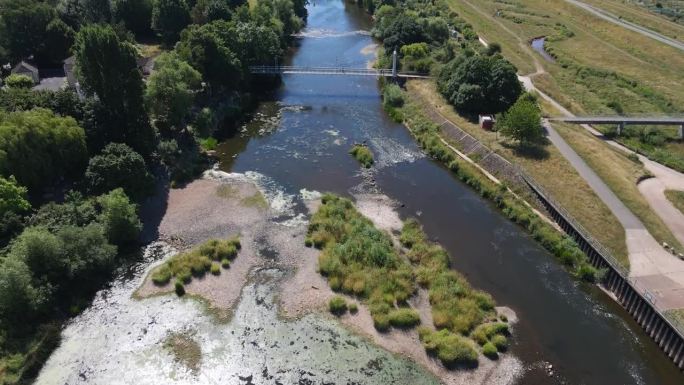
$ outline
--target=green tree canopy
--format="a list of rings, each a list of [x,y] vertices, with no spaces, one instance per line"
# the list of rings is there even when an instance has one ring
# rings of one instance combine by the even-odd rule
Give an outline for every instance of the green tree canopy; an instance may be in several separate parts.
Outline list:
[[[141,155],[137,153],[127,145],[119,143],[110,143],[104,149],[101,154],[95,156],[90,159],[85,175],[86,184],[90,193],[96,194],[100,194],[108,192],[118,187],[122,187],[127,194],[135,199],[139,199],[149,194],[152,188],[153,180],[147,169],[145,162]]]
[[[499,55],[490,56],[468,55],[460,55],[450,62],[442,70],[438,79],[438,87],[442,94],[460,111],[467,114],[496,113],[504,111],[514,103],[522,92],[522,86],[518,80],[515,67]]]
[[[45,109],[35,109],[30,111],[9,113],[4,115],[0,114],[0,174],[7,176],[14,175],[19,183],[37,192],[57,181],[62,177],[73,178],[79,177],[84,168],[87,158],[84,131],[73,118],[56,116],[52,111]]]
[[[114,19],[124,23],[125,27],[134,33],[139,36],[144,35],[149,35],[151,31],[153,0],[114,0],[112,4]]]
[[[61,65],[64,59],[70,56],[70,50],[73,45],[75,38],[75,33],[73,29],[65,23],[59,19],[55,19],[49,23],[46,28],[45,47],[43,51],[44,60],[51,63]]]
[[[154,119],[161,123],[156,127],[169,127],[180,129],[183,122],[193,104],[195,93],[201,89],[202,75],[186,62],[181,59],[175,52],[162,54],[155,63],[155,72],[150,76],[145,94],[145,98],[148,108]]]
[[[81,29],[77,36],[75,47],[78,75],[84,90],[90,94],[96,94],[102,107],[94,111],[99,114],[98,121],[105,129],[98,134],[107,141],[126,143],[146,157],[154,149],[155,133],[149,123],[144,106],[142,74],[137,66],[135,49],[129,42],[121,41],[110,25],[89,25]]]
[[[31,206],[27,199],[27,189],[24,187],[19,185],[14,177],[10,176],[8,179],[0,177],[0,217],[9,212],[16,213],[23,213],[29,210]]]
[[[142,228],[142,224],[138,218],[136,205],[130,202],[128,197],[121,188],[119,188],[97,198],[97,201],[101,207],[101,213],[98,220],[104,227],[109,240],[112,244],[120,246],[133,243],[137,240]]]
[[[56,17],[55,9],[48,3],[35,0],[0,0],[0,44],[7,48],[14,60],[27,57],[33,54],[36,55],[40,53],[45,41],[47,25]]]
[[[172,45],[178,40],[181,31],[187,27],[191,20],[190,15],[190,8],[185,0],[154,0],[152,15],[152,27],[162,38],[167,45]]]
[[[182,33],[181,40],[176,47],[179,56],[202,74],[203,78],[215,89],[236,89],[239,85],[243,76],[242,64],[235,54],[217,32],[214,26],[224,22],[217,21],[203,26],[192,25]]]
[[[500,131],[505,136],[517,140],[521,144],[538,143],[543,137],[543,128],[541,122],[541,113],[537,104],[528,98],[522,97],[499,119],[497,125]]]

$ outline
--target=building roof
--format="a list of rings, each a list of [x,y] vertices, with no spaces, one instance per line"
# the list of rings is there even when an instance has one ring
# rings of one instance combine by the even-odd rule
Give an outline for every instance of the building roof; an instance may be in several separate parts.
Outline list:
[[[12,74],[13,73],[31,72],[37,74],[39,73],[37,68],[30,64],[24,61],[20,61],[12,70]]]

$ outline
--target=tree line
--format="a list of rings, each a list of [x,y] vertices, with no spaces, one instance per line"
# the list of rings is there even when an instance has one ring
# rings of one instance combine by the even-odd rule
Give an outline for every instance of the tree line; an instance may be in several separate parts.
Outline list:
[[[306,17],[306,0],[260,0],[248,5],[245,0],[0,0],[0,63],[28,60],[45,69],[60,66],[67,57],[74,57],[79,90],[69,88],[58,91],[32,90],[33,82],[16,75],[5,76],[0,93],[0,355],[0,381],[10,383],[20,381],[30,360],[27,356],[42,337],[40,325],[58,322],[78,310],[137,246],[142,226],[137,206],[154,192],[156,183],[185,181],[205,166],[200,145],[240,118],[251,101],[257,83],[248,72],[249,65],[268,63],[281,56],[291,42],[291,35],[301,29]],[[151,75],[145,79],[139,63],[144,47],[160,46]]]

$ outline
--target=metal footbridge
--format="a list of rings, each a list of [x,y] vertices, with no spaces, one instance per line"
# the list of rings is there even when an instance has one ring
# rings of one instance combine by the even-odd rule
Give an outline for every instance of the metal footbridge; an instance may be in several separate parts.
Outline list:
[[[295,66],[269,65],[249,66],[250,74],[260,75],[300,74],[305,75],[318,75],[359,76],[384,77],[412,79],[423,79],[430,78],[429,74],[417,72],[398,71],[398,57],[395,49],[392,56],[392,69],[386,69],[359,68],[341,67],[327,67]]]
[[[400,72],[389,69],[370,69],[360,68],[338,67],[318,67],[296,66],[250,66],[249,69],[251,74],[293,74],[316,75],[330,75],[353,76],[391,77],[395,78],[418,79],[424,79],[431,77],[426,74],[415,72]]]

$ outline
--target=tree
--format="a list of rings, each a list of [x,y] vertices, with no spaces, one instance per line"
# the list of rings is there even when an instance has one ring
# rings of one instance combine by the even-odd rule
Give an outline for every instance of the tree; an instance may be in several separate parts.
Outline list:
[[[180,128],[184,120],[193,104],[195,93],[201,89],[202,75],[186,62],[181,59],[176,53],[163,53],[155,63],[155,72],[150,76],[145,95],[146,102],[153,117],[161,123],[156,126]]]
[[[78,75],[84,90],[89,94],[96,94],[99,100],[93,111],[97,115],[94,120],[100,124],[102,138],[109,141],[126,143],[144,156],[149,155],[154,148],[155,134],[148,120],[144,106],[142,74],[137,66],[135,49],[129,42],[121,41],[111,26],[89,25],[81,29],[77,36],[75,47]]]
[[[93,194],[100,194],[108,192],[118,187],[122,187],[127,194],[135,199],[139,199],[149,194],[152,188],[153,180],[147,169],[145,162],[141,155],[137,153],[125,144],[117,143],[110,143],[104,149],[100,155],[95,156],[90,159],[85,175],[85,181],[89,192]]]
[[[425,41],[425,38],[423,30],[416,20],[416,17],[409,13],[404,13],[400,16],[394,18],[388,27],[382,33],[383,42],[386,52],[390,53],[395,49],[399,49],[405,45]]]
[[[34,83],[32,78],[26,75],[22,74],[12,74],[7,77],[4,81],[7,87],[12,88],[28,89],[34,86]]]
[[[42,54],[45,61],[55,64],[61,64],[63,60],[69,56],[70,50],[73,45],[75,38],[75,33],[73,29],[65,23],[59,19],[55,19],[49,23],[46,28],[45,47]]]
[[[188,5],[185,0],[155,0],[152,13],[152,27],[156,32],[160,34],[163,40],[167,45],[171,46],[178,40],[180,33],[190,22],[190,10]]]
[[[236,89],[242,80],[243,72],[242,64],[233,51],[229,49],[226,43],[214,29],[215,23],[226,23],[218,21],[204,26],[191,26],[182,33],[181,40],[177,45],[176,50],[181,58],[193,66],[212,87],[218,90],[227,89]]]
[[[114,19],[124,23],[125,27],[135,34],[139,36],[147,35],[151,33],[151,24],[152,18],[153,0],[114,0],[112,4]]]
[[[240,22],[234,27],[232,35],[234,39],[231,49],[238,55],[243,64],[250,65],[262,65],[266,63],[270,63],[275,57],[280,57],[282,53],[278,36],[271,28],[251,22]]]
[[[60,228],[67,226],[73,226],[82,227],[96,220],[98,213],[93,200],[84,198],[82,194],[78,192],[71,191],[66,194],[64,203],[50,202],[40,207],[38,211],[30,218],[29,225],[47,228],[50,232],[55,232]]]
[[[520,98],[499,120],[497,123],[498,128],[503,135],[518,141],[522,146],[530,143],[538,143],[543,137],[543,128],[541,122],[541,113],[537,104],[527,98]]]
[[[80,176],[86,162],[87,156],[84,131],[73,118],[56,116],[53,112],[46,109],[35,109],[30,111],[10,113],[5,115],[0,115],[0,174],[7,176],[14,175],[19,183],[38,193],[61,178],[74,178]]]
[[[7,179],[0,177],[0,216],[1,216],[9,212],[16,213],[24,213],[30,209],[31,207],[30,203],[26,200],[27,194],[27,189],[24,187],[19,185],[14,177],[12,175]]]
[[[43,45],[45,38],[46,28],[56,15],[54,8],[47,3],[34,0],[1,0],[0,5],[1,14],[0,21],[0,26],[2,45],[9,50],[11,55],[15,60],[39,53]]]
[[[142,229],[142,224],[138,218],[136,205],[130,202],[123,189],[118,188],[105,195],[98,197],[97,201],[102,208],[102,212],[99,217],[99,222],[103,224],[108,238],[112,244],[120,246],[135,242],[138,238]]]
[[[46,301],[45,291],[34,287],[30,270],[24,261],[16,258],[6,257],[0,263],[0,317],[6,324],[6,326],[17,326],[18,323],[31,319],[36,312]]]

